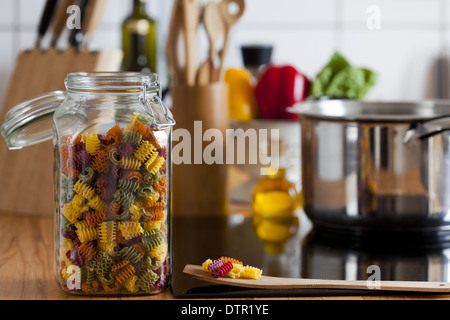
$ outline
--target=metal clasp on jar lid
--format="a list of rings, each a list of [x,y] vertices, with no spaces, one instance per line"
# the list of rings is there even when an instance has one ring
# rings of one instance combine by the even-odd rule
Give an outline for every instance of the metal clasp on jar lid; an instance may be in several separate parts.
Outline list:
[[[140,101],[143,106],[148,109],[152,117],[152,126],[159,130],[164,130],[174,126],[176,123],[171,112],[162,100],[160,96],[161,95],[160,86],[160,82],[157,80],[151,83],[147,80],[144,80],[142,88],[142,96],[140,97]],[[154,114],[152,106],[149,104],[159,105],[159,106],[163,113],[166,121],[166,123],[158,123]],[[158,95],[154,95],[149,101],[147,92],[150,88],[158,90]]]

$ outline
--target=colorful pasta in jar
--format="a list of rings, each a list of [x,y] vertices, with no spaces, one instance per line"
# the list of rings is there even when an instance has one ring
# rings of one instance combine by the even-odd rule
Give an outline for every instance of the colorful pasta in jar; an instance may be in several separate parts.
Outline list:
[[[159,84],[157,75],[140,73],[76,73],[67,75],[66,91],[54,92],[21,105],[16,111],[27,110],[34,114],[42,112],[40,119],[51,115],[54,130],[44,138],[53,138],[55,160],[54,164],[55,200],[55,277],[61,289],[66,293],[78,295],[146,295],[159,293],[168,287],[172,271],[171,258],[171,140],[172,128],[175,123],[170,112],[158,96]],[[9,138],[8,145],[15,148],[22,147]],[[38,143],[37,139],[30,144]]]

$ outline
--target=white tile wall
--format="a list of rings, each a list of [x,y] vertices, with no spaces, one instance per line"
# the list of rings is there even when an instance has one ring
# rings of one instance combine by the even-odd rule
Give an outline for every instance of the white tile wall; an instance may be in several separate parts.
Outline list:
[[[13,11],[14,1],[8,0],[0,0],[0,6],[3,10],[0,10],[0,26],[4,28],[6,28],[10,26],[13,22],[13,16],[14,18]]]
[[[333,0],[318,0],[310,1],[288,0],[246,0],[246,11],[243,18],[244,22],[257,22],[263,24],[269,23],[290,22],[315,22],[328,23],[335,20],[335,9],[337,1]]]
[[[427,98],[432,96],[429,89],[428,82],[432,74],[432,66],[439,49],[439,34],[431,30],[416,30],[412,32],[405,30],[389,30],[371,31],[363,29],[359,30],[348,30],[344,33],[341,53],[352,62],[362,67],[368,67],[378,72],[379,78],[377,84],[370,93],[368,98],[380,100],[385,99],[404,99],[411,100]]]
[[[365,23],[367,19],[367,11],[368,7],[374,5],[379,7],[382,17],[383,22],[390,24],[412,23],[416,24],[421,23],[431,23],[436,25],[439,24],[439,14],[443,1],[439,0],[356,0],[343,0],[343,17],[344,21],[356,21]]]
[[[374,69],[379,73],[380,77],[376,86],[370,93],[370,99],[400,100],[429,98],[434,96],[434,83],[433,68],[436,57],[450,42],[450,26],[447,21],[450,17],[450,0],[251,0],[246,0],[247,9],[242,19],[233,30],[227,65],[231,67],[242,67],[240,48],[241,44],[256,43],[273,44],[275,48],[273,62],[279,64],[291,63],[310,77],[314,77],[335,50],[341,51],[353,64]],[[36,37],[35,32],[45,0],[0,0],[0,101],[3,100],[5,90],[18,52],[33,46]],[[120,31],[120,24],[129,12],[131,0],[109,0],[104,16],[91,46],[93,48],[121,48]],[[149,13],[159,21],[159,71],[164,82],[166,78],[165,57],[165,41],[170,14],[172,0],[149,0],[150,6]],[[366,23],[369,16],[367,8],[372,5],[379,6],[381,17],[381,30],[368,30]],[[206,38],[203,34],[200,38],[200,53],[205,54],[208,46]]]

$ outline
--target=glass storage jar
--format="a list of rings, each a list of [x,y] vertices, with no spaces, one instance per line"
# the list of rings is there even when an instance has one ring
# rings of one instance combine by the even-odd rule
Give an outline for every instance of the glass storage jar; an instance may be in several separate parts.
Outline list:
[[[68,75],[65,82],[67,90],[49,93],[12,108],[7,115],[1,131],[11,149],[17,149],[51,139],[54,146],[54,193],[55,277],[61,289],[67,293],[79,295],[127,295],[156,294],[168,287],[172,271],[171,256],[171,137],[174,120],[170,112],[160,99],[158,78],[156,74],[131,73],[76,73]]]

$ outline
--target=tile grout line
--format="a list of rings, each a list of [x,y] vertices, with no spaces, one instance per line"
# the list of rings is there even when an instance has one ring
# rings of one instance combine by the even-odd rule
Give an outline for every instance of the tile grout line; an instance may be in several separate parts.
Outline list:
[[[343,6],[344,5],[342,0],[336,0],[335,3],[335,16],[334,27],[335,31],[334,34],[335,40],[334,47],[335,45],[335,50],[341,51],[343,47],[343,31],[344,27]]]
[[[20,45],[20,23],[19,25],[20,17],[20,4],[19,2],[23,0],[18,0],[20,1],[14,1],[14,4],[12,9],[13,11],[13,21],[11,25],[12,29],[12,34],[13,32],[11,51],[12,49],[12,56],[15,57],[19,54],[18,53]]]
[[[440,47],[441,53],[445,53],[446,50],[447,52],[448,46],[448,31],[447,33],[448,27],[447,18],[448,4],[448,0],[440,0],[440,14],[439,18],[440,30],[439,29],[440,37]]]

